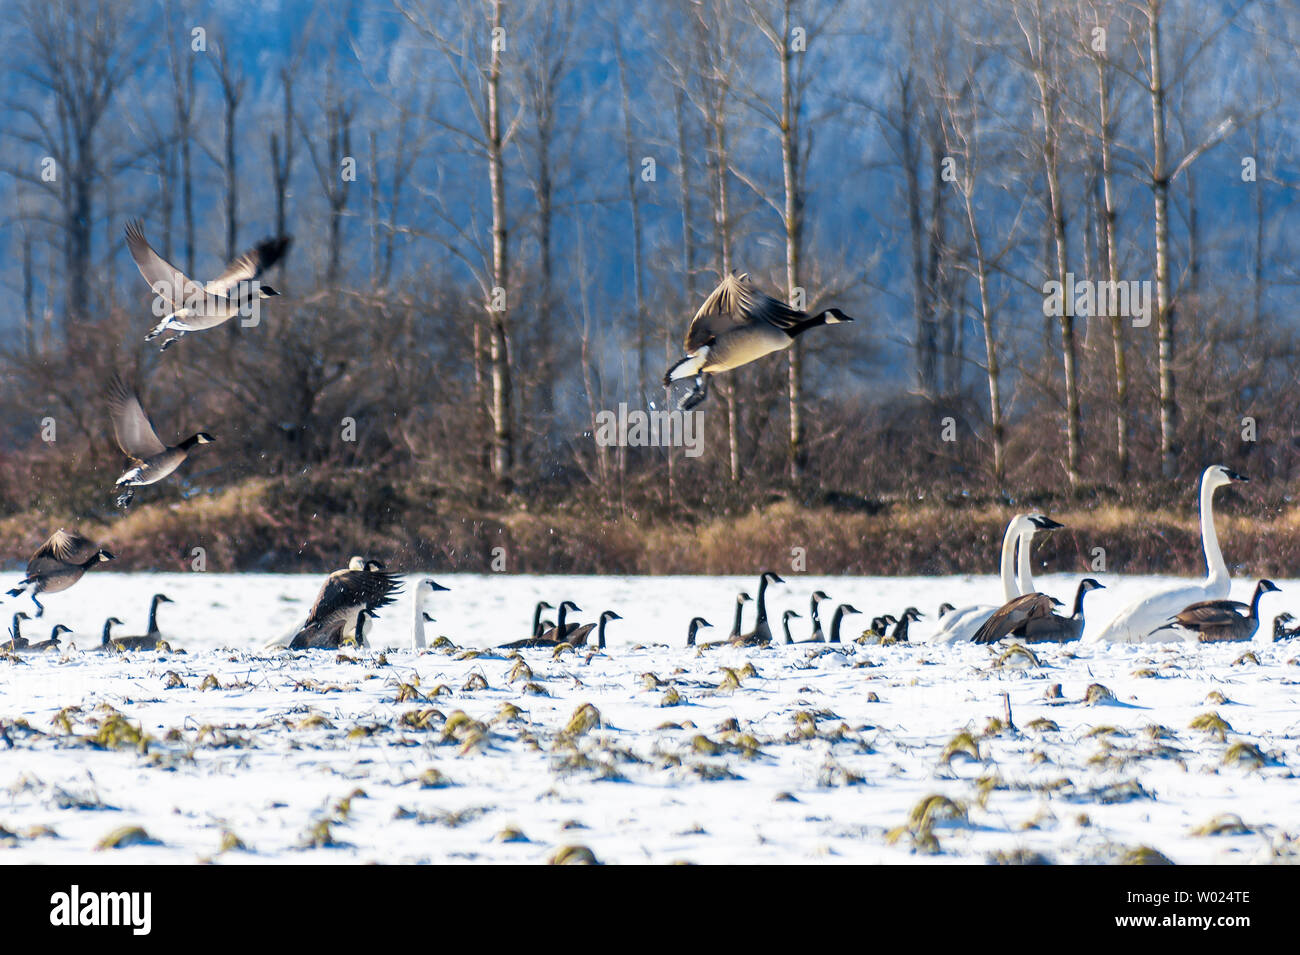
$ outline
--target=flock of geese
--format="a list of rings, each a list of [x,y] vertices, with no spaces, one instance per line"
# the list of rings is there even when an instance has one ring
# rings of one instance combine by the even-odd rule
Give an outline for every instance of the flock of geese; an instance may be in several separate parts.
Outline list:
[[[1123,610],[1091,640],[1119,642],[1186,640],[1206,643],[1251,640],[1258,631],[1261,598],[1280,589],[1270,580],[1260,580],[1249,604],[1227,599],[1231,581],[1214,528],[1213,497],[1217,488],[1248,480],[1218,464],[1203,472],[1200,487],[1201,531],[1207,570],[1205,580],[1150,594]],[[1064,526],[1039,512],[1014,515],[1003,536],[1000,564],[1003,603],[956,607],[946,602],[938,608],[938,626],[927,642],[945,644],[967,641],[985,645],[1012,638],[1027,643],[1067,643],[1083,639],[1085,596],[1104,586],[1091,576],[1080,580],[1070,606],[1035,588],[1032,573],[1032,546],[1035,534]],[[376,559],[354,556],[348,566],[329,574],[303,624],[267,643],[268,648],[301,649],[367,645],[369,624],[402,593],[403,579]],[[780,641],[774,633],[767,606],[768,587],[787,582],[771,570],[761,573],[754,598],[747,591],[736,595],[731,631],[725,640],[698,643],[699,632],[713,625],[701,615],[689,621],[685,645],[700,648],[810,643],[842,644],[844,617],[862,613],[850,603],[839,603],[825,628],[822,608],[831,598],[821,589],[811,593],[807,632],[793,633],[791,621],[803,618],[796,610],[782,612]],[[38,618],[45,612],[38,596],[68,590],[90,569],[113,558],[113,554],[85,538],[60,530],[40,547],[29,562],[25,578],[7,596],[30,595]],[[608,609],[593,622],[580,623],[573,618],[582,608],[568,598],[555,605],[540,600],[534,608],[528,635],[496,646],[503,650],[573,647],[606,648],[606,627],[623,616]],[[158,606],[171,600],[159,593],[151,599],[146,634],[114,638],[111,628],[122,625],[117,616],[106,619],[98,647],[115,650],[154,649],[164,644],[157,623]],[[898,615],[877,615],[856,642],[910,643],[910,626],[924,617],[916,607],[908,607]],[[425,607],[432,594],[449,590],[429,577],[416,583],[411,624],[411,645],[416,651],[427,647],[426,625],[434,620]],[[21,635],[21,624],[34,618],[20,611],[13,616],[10,638],[0,649],[16,652],[58,650],[72,630],[56,624],[47,640],[34,643]],[[1300,633],[1291,614],[1282,613],[1274,619],[1273,640],[1290,639]],[[745,628],[745,609],[752,602],[757,610],[751,630]],[[543,614],[555,610],[554,622]]]
[[[678,406],[687,411],[707,398],[707,379],[791,346],[795,338],[811,328],[854,321],[835,307],[810,315],[756,290],[747,275],[728,274],[695,314],[685,335],[685,356],[666,371],[664,385],[691,378],[694,385]],[[1200,488],[1200,517],[1207,572],[1206,580],[1153,594],[1128,607],[1092,639],[1128,643],[1177,638],[1208,642],[1251,639],[1259,628],[1259,600],[1277,586],[1261,579],[1250,605],[1227,599],[1231,581],[1212,520],[1215,489],[1247,479],[1218,464],[1203,472]],[[1084,597],[1104,585],[1091,577],[1081,580],[1067,614],[1061,601],[1034,588],[1030,553],[1034,534],[1063,526],[1039,513],[1017,514],[1009,523],[1002,544],[1000,569],[1003,603],[956,607],[944,602],[931,642],[988,644],[1010,638],[1032,643],[1079,641],[1084,634]],[[165,260],[150,246],[138,221],[126,226],[125,241],[135,264],[155,295],[155,310],[167,312],[144,340],[171,333],[161,346],[162,352],[190,333],[217,327],[278,293],[259,280],[287,251],[292,237],[267,238],[231,262],[218,277],[200,285]],[[346,567],[329,574],[303,624],[270,642],[267,647],[298,649],[366,645],[369,624],[401,594],[402,579],[375,559],[355,556]],[[114,437],[130,464],[116,482],[118,506],[127,508],[138,488],[157,483],[177,470],[195,447],[216,440],[203,430],[169,447],[159,437],[135,389],[115,375],[107,394]],[[42,544],[28,563],[26,577],[7,596],[30,595],[38,619],[45,610],[38,597],[68,590],[93,566],[115,558],[105,547],[61,528]],[[530,635],[501,645],[500,650],[589,645],[605,648],[607,624],[623,618],[609,609],[594,622],[580,624],[570,617],[582,611],[571,599],[554,606],[542,600],[534,609]],[[768,586],[785,582],[771,570],[759,578],[756,600],[744,591],[737,596],[732,631],[726,640],[696,644],[699,631],[713,625],[695,615],[688,625],[687,646],[766,646],[776,643],[766,604]],[[790,622],[802,618],[795,610],[784,610],[781,620],[783,643],[841,643],[844,617],[861,612],[848,603],[838,604],[824,630],[820,607],[830,597],[820,589],[811,595],[808,633],[795,638]],[[158,648],[157,606],[170,598],[154,595],[145,635],[113,637],[117,616],[106,619],[98,646],[111,650]],[[874,618],[858,641],[908,642],[910,625],[924,616],[914,607]],[[53,650],[73,631],[57,624],[47,640],[33,643],[21,635],[21,624],[34,618],[21,611],[13,616],[9,641],[0,647],[12,652]],[[425,625],[433,619],[424,607],[428,595],[448,589],[425,577],[416,586],[411,641],[416,650],[426,647]],[[1295,618],[1283,613],[1274,622],[1274,638],[1287,639],[1300,629],[1286,627]],[[743,613],[749,602],[757,604],[753,629],[743,629]],[[554,608],[555,622],[542,617]]]

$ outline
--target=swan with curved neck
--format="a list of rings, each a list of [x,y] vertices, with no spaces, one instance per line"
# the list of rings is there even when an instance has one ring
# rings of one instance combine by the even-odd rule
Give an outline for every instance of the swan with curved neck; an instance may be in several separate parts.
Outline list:
[[[1062,525],[1039,512],[1016,514],[1008,524],[1003,539],[1000,563],[1000,573],[1003,589],[1003,605],[1024,594],[1034,592],[1031,551],[1034,534],[1038,531],[1058,528]],[[929,640],[935,643],[951,643],[969,640],[991,614],[998,610],[1000,605],[973,605],[951,610],[943,615],[940,627]]]
[[[1213,495],[1218,488],[1237,483],[1246,483],[1249,479],[1221,465],[1213,465],[1203,472],[1200,484],[1200,520],[1203,549],[1207,572],[1204,580],[1188,585],[1182,585],[1153,594],[1132,604],[1119,614],[1102,630],[1085,642],[1107,642],[1136,643],[1178,639],[1167,627],[1169,620],[1190,605],[1203,601],[1227,598],[1231,585],[1230,575],[1219,545],[1213,511]]]
[[[413,648],[418,651],[426,647],[424,600],[435,592],[446,591],[450,589],[440,585],[430,578],[424,578],[416,586],[413,596],[412,641]]]

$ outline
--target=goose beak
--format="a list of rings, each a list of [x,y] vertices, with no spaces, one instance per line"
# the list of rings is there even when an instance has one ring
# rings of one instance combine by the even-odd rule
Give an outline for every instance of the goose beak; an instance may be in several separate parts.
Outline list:
[[[1038,529],[1047,530],[1062,528],[1066,526],[1043,515],[1031,516],[1030,520]]]
[[[1249,483],[1251,479],[1235,471],[1224,469],[1224,473],[1232,482],[1241,483]]]

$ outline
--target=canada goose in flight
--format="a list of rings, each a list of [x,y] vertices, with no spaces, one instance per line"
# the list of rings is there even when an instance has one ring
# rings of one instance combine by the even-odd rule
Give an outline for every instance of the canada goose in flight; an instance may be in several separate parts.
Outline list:
[[[707,620],[701,617],[693,617],[689,623],[688,630],[687,647],[695,647],[698,630],[702,628],[712,626]]]
[[[151,341],[165,332],[175,332],[174,337],[166,339],[159,350],[164,350],[188,333],[215,327],[238,315],[248,315],[253,302],[280,294],[257,280],[284,255],[292,240],[289,236],[266,239],[232,261],[218,277],[203,285],[194,281],[158,255],[145,238],[141,222],[135,219],[125,227],[126,243],[139,271],[169,312],[146,336],[145,341]]]
[[[436,583],[432,578],[424,578],[417,583],[413,597],[412,644],[413,649],[420,650],[426,648],[425,629],[424,625],[426,621],[432,621],[432,617],[424,612],[424,601],[435,592],[445,592],[451,589]]]
[[[17,587],[7,592],[8,596],[17,596],[25,592],[29,593],[37,609],[36,618],[43,616],[44,608],[37,598],[40,593],[56,593],[67,589],[80,580],[86,571],[99,562],[115,559],[115,555],[84,538],[61,529],[53,534],[35,553],[27,565],[26,576]]]
[[[792,639],[789,621],[793,618],[798,618],[802,615],[792,610],[785,610],[782,616],[782,622],[784,634],[784,643],[788,645],[797,642]],[[821,642],[815,638],[807,641],[799,641],[802,642]]]
[[[1275,616],[1273,623],[1273,641],[1277,642],[1291,639],[1300,633],[1300,627],[1290,628],[1287,625],[1296,619],[1288,612],[1284,612]]]
[[[727,276],[706,299],[691,321],[684,342],[686,356],[669,368],[664,377],[666,387],[676,380],[694,377],[694,388],[680,403],[680,410],[689,410],[707,398],[707,376],[739,367],[773,352],[788,348],[798,335],[816,326],[853,322],[851,318],[835,307],[811,316],[755,290],[747,274]]]
[[[818,610],[820,603],[830,598],[825,592],[818,590],[811,595],[810,608],[811,630],[809,642],[823,642],[825,638],[822,628]]]
[[[532,636],[500,645],[498,649],[513,649],[553,647],[566,640],[580,626],[567,620],[567,615],[569,611],[581,612],[581,608],[572,601],[564,600],[557,609],[557,621],[556,626],[537,636]]]
[[[1257,585],[1250,604],[1225,599],[1203,601],[1190,605],[1174,616],[1167,625],[1167,629],[1188,634],[1198,642],[1204,643],[1238,641],[1246,641],[1253,638],[1259,627],[1259,606],[1262,596],[1266,593],[1280,590],[1271,580],[1261,579]]]
[[[601,614],[598,624],[585,624],[570,632],[565,641],[575,647],[585,647],[591,631],[596,628],[598,638],[597,649],[604,649],[606,645],[605,640],[605,628],[608,621],[623,619],[620,615],[610,609]]]
[[[1102,631],[1089,638],[1088,642],[1124,642],[1131,643],[1165,639],[1178,636],[1168,626],[1168,621],[1193,603],[1226,599],[1231,587],[1230,574],[1219,545],[1213,512],[1213,495],[1218,488],[1237,483],[1248,483],[1248,478],[1221,465],[1212,465],[1201,476],[1199,499],[1202,543],[1207,569],[1205,580],[1189,585],[1183,585],[1151,595],[1131,605],[1115,617]]]
[[[116,441],[123,452],[131,460],[132,466],[117,479],[115,487],[123,489],[116,500],[117,506],[126,508],[132,502],[135,487],[157,483],[175,471],[186,459],[194,446],[214,442],[214,438],[206,432],[197,432],[174,446],[164,446],[143,408],[138,394],[116,375],[109,387],[109,409]]]
[[[841,644],[841,628],[843,617],[848,614],[859,614],[862,612],[849,604],[845,603],[838,606],[833,616],[830,635],[828,642],[834,644]]]
[[[781,584],[785,581],[778,575],[771,571],[764,571],[760,577],[757,600],[757,616],[755,630],[731,639],[731,644],[747,646],[765,646],[771,644],[772,638],[765,601],[767,586],[771,583]]]
[[[738,593],[736,600],[736,604],[732,629],[729,635],[729,639],[736,640],[740,638],[741,634],[743,608],[745,604],[753,599],[747,592],[742,591]]]
[[[1084,578],[1077,587],[1071,615],[1063,616],[1052,609],[1061,602],[1039,593],[1025,595],[1006,605],[990,618],[973,640],[978,643],[993,643],[1007,636],[1014,636],[1033,643],[1065,643],[1080,639],[1084,625],[1083,602],[1085,595],[1104,586],[1092,578]],[[1046,613],[1039,613],[1044,606],[1048,607]],[[1017,617],[1023,611],[1025,616]]]
[[[347,637],[364,646],[364,624],[361,619],[364,615],[375,616],[375,611],[394,602],[402,587],[402,579],[397,575],[384,572],[382,562],[353,556],[347,568],[331,573],[322,587],[304,623],[284,643],[284,638],[272,642],[271,646],[286,646],[291,649],[318,648],[337,649]]]

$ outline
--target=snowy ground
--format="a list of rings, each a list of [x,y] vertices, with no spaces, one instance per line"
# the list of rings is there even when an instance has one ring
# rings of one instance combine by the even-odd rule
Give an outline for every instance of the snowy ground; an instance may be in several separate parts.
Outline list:
[[[288,653],[259,649],[304,616],[323,578],[297,575],[116,575],[95,570],[70,592],[48,596],[46,616],[24,632],[43,639],[55,622],[70,624],[89,648],[109,613],[126,620],[118,635],[142,634],[150,595],[161,590],[178,602],[161,608],[161,628],[178,652],[119,656],[84,650],[0,661],[0,862],[544,862],[566,847],[585,846],[602,862],[973,862],[1039,856],[1058,863],[1119,862],[1152,848],[1177,863],[1245,863],[1299,858],[1300,644],[1165,645],[1037,647],[1037,664],[1001,647],[867,646],[686,650],[686,621],[700,613],[717,626],[705,639],[725,637],[737,588],[754,589],[750,578],[578,578],[435,575],[453,591],[435,596],[430,636],[445,634],[458,648],[410,650],[410,597],[390,608],[373,634],[374,649]],[[942,599],[961,605],[997,596],[993,578],[815,578],[791,576],[768,594],[773,618],[789,607],[806,615],[808,594],[819,587],[865,611],[844,630],[857,637],[872,615],[916,604],[928,617],[912,634],[923,640]],[[523,651],[523,660],[465,652],[527,635],[533,601],[575,599],[588,621],[608,607],[620,612],[605,653]],[[1167,580],[1103,578],[1109,588],[1088,597],[1092,632],[1130,601]],[[1283,609],[1300,616],[1300,582],[1279,581],[1284,592],[1265,597],[1262,632]],[[123,827],[140,827],[121,849],[94,851],[102,839]],[[1068,599],[1077,577],[1040,579],[1039,588]],[[4,628],[14,608],[31,609],[27,599],[0,605]],[[1233,594],[1247,600],[1254,581],[1241,581]],[[1005,693],[1014,727],[1003,726]]]

